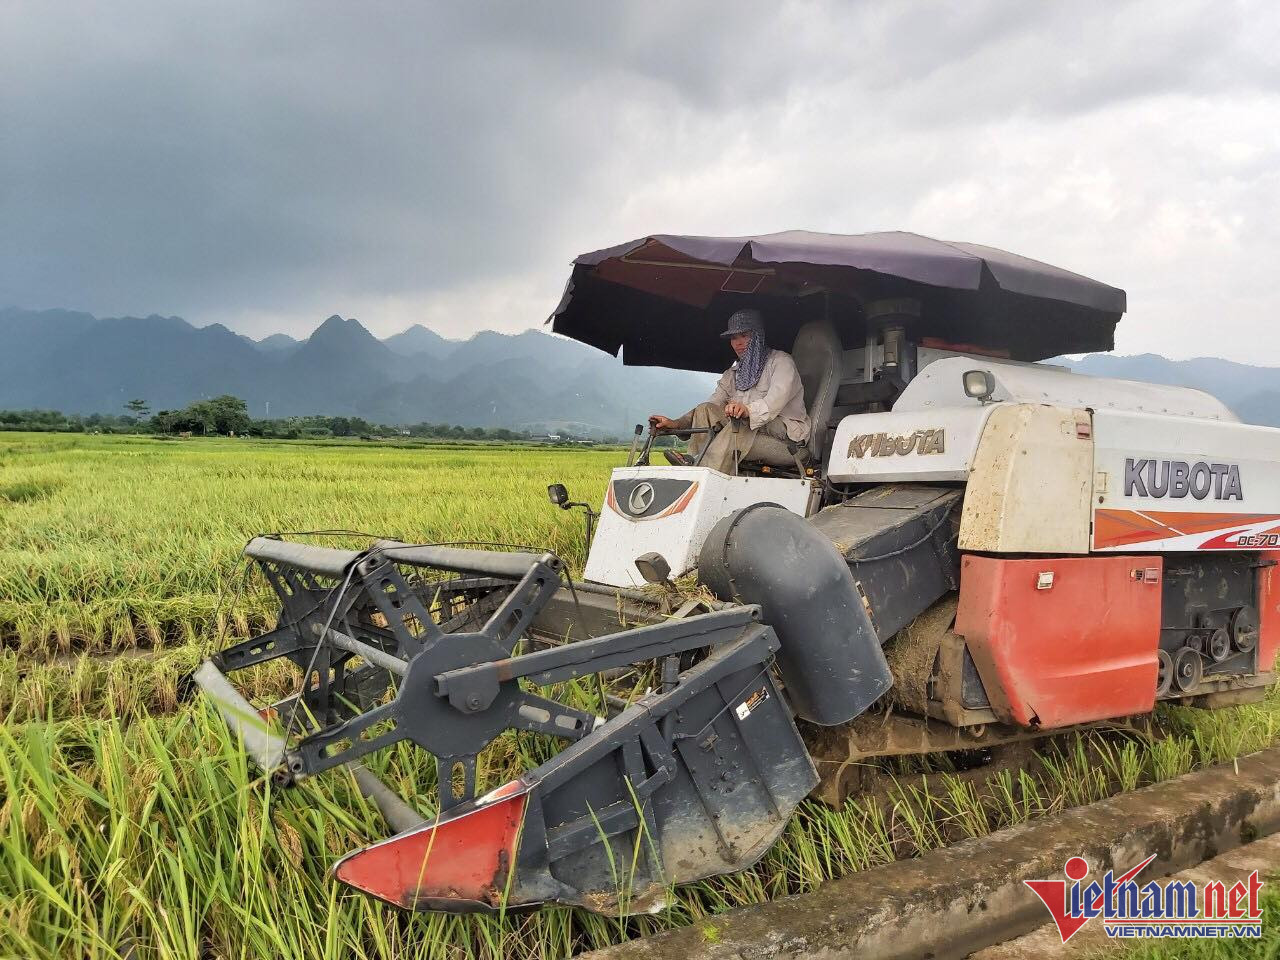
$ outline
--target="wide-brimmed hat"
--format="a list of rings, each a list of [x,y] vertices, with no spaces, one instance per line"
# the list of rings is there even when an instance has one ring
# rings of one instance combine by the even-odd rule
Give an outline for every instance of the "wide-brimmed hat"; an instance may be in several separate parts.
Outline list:
[[[736,335],[745,333],[764,334],[764,323],[761,311],[753,308],[747,308],[735,312],[730,316],[726,331],[720,335],[723,340]]]

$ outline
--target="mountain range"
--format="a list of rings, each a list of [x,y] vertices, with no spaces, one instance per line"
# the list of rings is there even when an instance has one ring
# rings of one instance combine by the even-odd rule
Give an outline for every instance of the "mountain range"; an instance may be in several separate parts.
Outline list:
[[[1213,357],[1202,357],[1185,360],[1171,360],[1157,354],[1146,353],[1138,355],[1093,354],[1077,359],[1060,358],[1054,361],[1084,374],[1195,388],[1211,394],[1227,405],[1244,422],[1280,427],[1280,368],[1250,365]]]
[[[651,412],[681,413],[708,396],[714,379],[704,374],[630,366],[593,348],[533,329],[513,336],[484,330],[465,340],[448,340],[419,325],[380,341],[357,320],[331,316],[303,341],[278,333],[257,342],[218,324],[198,328],[177,317],[105,318],[64,310],[31,311],[0,308],[0,409],[41,408],[73,413],[120,413],[128,399],[144,398],[152,410],[181,408],[196,400],[228,393],[246,400],[252,417],[305,415],[354,416],[389,424],[427,422],[624,436]]]
[[[389,424],[428,422],[622,436],[651,412],[681,413],[708,396],[714,379],[706,374],[630,366],[582,344],[533,329],[513,336],[484,330],[465,340],[449,340],[419,324],[380,341],[357,320],[331,316],[304,340],[277,334],[256,341],[218,324],[198,328],[178,317],[100,318],[79,311],[0,309],[0,409],[44,408],[73,413],[120,413],[130,398],[145,398],[152,410],[181,408],[198,399],[229,393],[245,399],[253,417],[307,415],[354,416]],[[1280,427],[1280,370],[1214,358],[1171,360],[1156,354],[1130,356],[1095,354],[1055,360],[1081,373],[1193,387],[1216,395],[1246,421]]]

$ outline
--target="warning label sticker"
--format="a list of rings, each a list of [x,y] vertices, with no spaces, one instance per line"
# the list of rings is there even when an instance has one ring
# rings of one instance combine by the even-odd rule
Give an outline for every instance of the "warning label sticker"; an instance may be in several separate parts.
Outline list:
[[[736,706],[735,711],[737,717],[740,721],[745,719],[764,702],[768,699],[768,692],[767,687],[762,687],[751,694],[742,702]]]

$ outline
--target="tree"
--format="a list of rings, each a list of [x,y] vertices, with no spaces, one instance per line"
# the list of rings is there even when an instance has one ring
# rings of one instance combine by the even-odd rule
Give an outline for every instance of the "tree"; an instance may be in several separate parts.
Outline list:
[[[138,419],[144,419],[150,412],[148,403],[143,399],[132,399],[124,404],[125,409]]]
[[[239,398],[229,395],[222,395],[209,400],[198,401],[174,415],[173,429],[206,435],[219,434],[245,434],[251,425],[245,402]]]
[[[242,434],[247,431],[251,422],[245,401],[232,395],[222,395],[206,402],[210,413],[214,430],[220,434]]]
[[[177,431],[205,435],[216,432],[213,418],[213,414],[208,401],[199,401],[191,404],[176,415],[174,427]]]

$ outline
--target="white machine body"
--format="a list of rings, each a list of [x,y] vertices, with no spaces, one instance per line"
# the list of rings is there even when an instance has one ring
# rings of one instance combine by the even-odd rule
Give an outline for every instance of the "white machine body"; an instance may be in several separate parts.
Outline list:
[[[906,387],[890,412],[847,416],[837,428],[827,474],[834,483],[962,482],[966,488],[960,531],[961,549],[1001,553],[1151,552],[1280,548],[1280,429],[1240,423],[1227,407],[1210,395],[1191,389],[1085,376],[1056,368],[971,357],[947,357],[928,364]],[[985,401],[964,395],[963,372],[976,369],[990,372],[995,389]]]
[[[1096,411],[1094,417],[1093,550],[1118,552],[1280,549],[1280,429],[1261,426],[1140,413]]]
[[[761,502],[776,503],[799,515],[806,516],[814,484],[811,480],[732,476],[704,467],[647,466],[618,468],[613,471],[590,550],[584,574],[587,580],[619,587],[633,587],[645,585],[634,560],[647,552],[659,552],[669,565],[673,579],[693,569],[706,536],[718,520],[744,507]]]
[[[890,412],[861,414],[843,418],[836,431],[827,473],[832,482],[966,481],[990,414],[1002,404],[1035,404],[1102,412],[1149,413],[1223,424],[1237,422],[1230,410],[1212,396],[1197,390],[1079,375],[1058,367],[993,360],[970,356],[948,356],[929,363],[904,389]],[[976,368],[991,372],[995,390],[986,402],[964,395],[962,374]]]
[[[890,412],[848,415],[837,426],[825,474],[837,484],[952,483],[965,486],[959,533],[961,550],[1008,554],[1087,554],[1280,549],[1280,429],[1240,423],[1227,406],[1199,390],[1078,375],[1062,368],[946,354],[929,360],[899,395]],[[627,587],[643,584],[634,559],[652,550],[664,556],[676,577],[693,569],[706,536],[717,520],[752,503],[775,502],[804,517],[816,500],[813,480],[730,476],[702,467],[635,467],[615,469],[585,570],[587,580]],[[977,368],[991,373],[994,390],[982,401],[964,394],[963,373]]]

